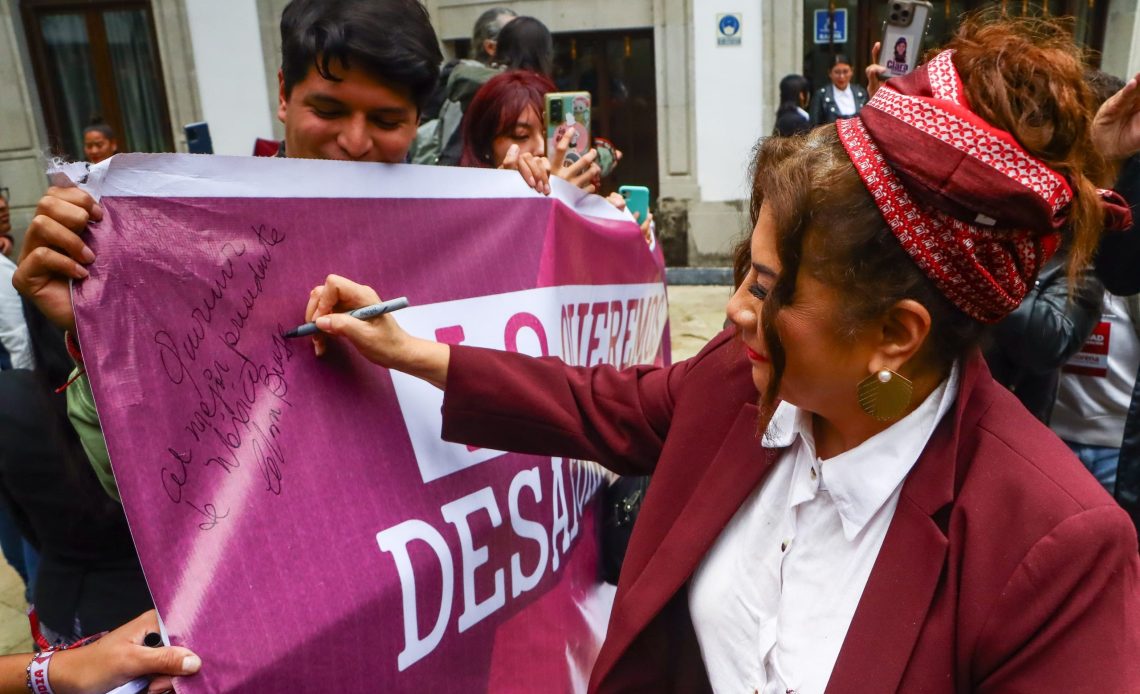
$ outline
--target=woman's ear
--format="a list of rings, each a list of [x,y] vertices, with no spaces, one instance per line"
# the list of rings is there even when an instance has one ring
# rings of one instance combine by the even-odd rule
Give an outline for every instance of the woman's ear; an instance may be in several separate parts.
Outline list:
[[[879,342],[874,358],[880,361],[869,365],[871,372],[884,368],[898,371],[919,352],[930,334],[931,320],[929,311],[920,303],[911,299],[904,299],[892,306],[881,320]]]

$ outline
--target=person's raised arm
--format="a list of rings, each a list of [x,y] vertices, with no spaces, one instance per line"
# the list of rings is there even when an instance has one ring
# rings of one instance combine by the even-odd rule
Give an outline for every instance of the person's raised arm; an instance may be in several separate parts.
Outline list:
[[[1108,232],[1102,237],[1095,261],[1096,272],[1110,293],[1126,296],[1140,292],[1140,274],[1136,270],[1140,259],[1140,157],[1140,75],[1137,75],[1100,107],[1093,121],[1092,138],[1097,150],[1108,160],[1126,159],[1115,186],[1116,191],[1122,195],[1133,209],[1133,226],[1122,232]]]
[[[1140,83],[1140,74],[1137,74],[1119,91],[1104,102],[1095,115],[1092,128],[1092,137],[1097,150],[1108,160],[1121,160],[1140,152]]]
[[[874,42],[872,49],[870,62],[865,70],[865,75],[867,79],[867,88],[868,98],[872,98],[881,85],[889,76],[889,70],[878,63],[881,52],[881,42]]]
[[[377,303],[381,300],[375,290],[337,275],[329,275],[324,285],[316,287],[311,291],[305,314],[306,321],[315,322],[321,332],[313,336],[314,350],[319,357],[324,354],[326,335],[338,336],[348,340],[364,357],[376,364],[416,376],[442,389],[446,386],[450,349],[448,345],[412,336],[403,330],[391,315],[386,314],[365,322],[347,315],[347,311]]]
[[[53,188],[38,203],[35,216],[25,235],[17,269],[13,277],[13,284],[19,292],[31,300],[56,326],[74,331],[75,321],[70,292],[69,280],[86,278],[89,274],[84,266],[94,261],[95,256],[80,237],[89,222],[102,220],[102,211],[89,194],[77,188]]]
[[[314,339],[317,356],[324,354],[326,341],[331,335],[349,341],[352,347],[373,363],[421,378],[445,390],[442,437],[446,440],[502,450],[594,460],[622,474],[648,474],[656,463],[670,425],[676,397],[688,369],[724,340],[715,341],[695,358],[668,367],[634,366],[619,371],[615,366],[570,367],[555,357],[538,358],[507,351],[441,344],[408,335],[389,314],[366,321],[353,318],[344,312],[380,302],[376,291],[334,274],[310,293],[305,315],[323,332]]]

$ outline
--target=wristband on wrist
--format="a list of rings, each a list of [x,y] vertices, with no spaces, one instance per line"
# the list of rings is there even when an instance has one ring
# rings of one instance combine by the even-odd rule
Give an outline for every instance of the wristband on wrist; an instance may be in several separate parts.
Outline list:
[[[33,694],[54,694],[48,679],[48,670],[51,657],[56,652],[53,648],[37,654],[33,657],[27,669],[27,688]]]

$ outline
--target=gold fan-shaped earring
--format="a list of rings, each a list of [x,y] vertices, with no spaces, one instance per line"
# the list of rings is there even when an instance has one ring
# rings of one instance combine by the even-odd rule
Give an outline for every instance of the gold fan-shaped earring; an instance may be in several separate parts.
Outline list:
[[[858,388],[859,403],[862,410],[878,421],[890,421],[899,417],[907,408],[911,399],[913,388],[912,382],[894,371],[884,368],[873,373],[859,383]]]

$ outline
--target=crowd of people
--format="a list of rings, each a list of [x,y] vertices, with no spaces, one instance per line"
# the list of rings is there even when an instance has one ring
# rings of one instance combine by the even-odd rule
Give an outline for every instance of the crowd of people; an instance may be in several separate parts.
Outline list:
[[[594,368],[413,338],[389,315],[363,322],[344,312],[381,300],[373,289],[333,274],[297,304],[318,327],[317,358],[329,339],[343,340],[379,366],[407,372],[444,390],[444,438],[475,446],[598,461],[621,475],[653,475],[620,576],[608,634],[591,676],[590,690],[813,692],[875,690],[926,691],[1131,691],[1140,687],[1140,566],[1135,525],[1140,522],[1140,235],[1132,213],[1140,202],[1140,86],[1090,71],[1068,32],[1049,22],[974,17],[911,74],[887,79],[873,66],[860,87],[849,59],[836,55],[827,86],[814,90],[801,75],[781,80],[777,133],[757,145],[752,172],[752,233],[738,248],[728,327],[695,357],[667,367]],[[102,208],[78,188],[50,188],[25,234],[17,265],[0,255],[0,512],[5,556],[28,580],[37,655],[0,657],[0,692],[23,691],[41,677],[56,692],[103,691],[141,675],[189,675],[209,665],[184,648],[148,646],[157,624],[123,516],[75,330],[69,283],[86,278],[94,255],[82,238]],[[549,195],[553,176],[592,194],[605,191],[598,151],[568,158],[573,132],[548,143],[543,100],[552,91],[552,38],[540,20],[495,7],[475,20],[471,59],[445,63],[426,11],[418,0],[292,0],[281,18],[280,156],[514,170],[534,190]],[[113,155],[120,143],[105,125],[84,133],[90,160]],[[12,248],[5,200],[0,215],[0,252]],[[983,147],[966,147],[952,133],[962,129]],[[169,688],[169,678],[155,677],[149,690]]]

